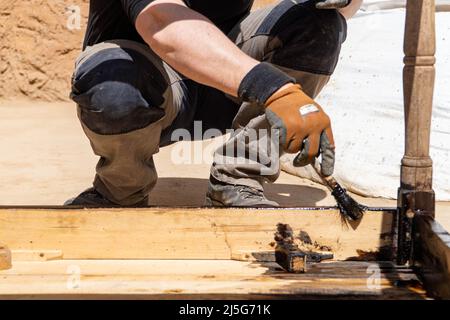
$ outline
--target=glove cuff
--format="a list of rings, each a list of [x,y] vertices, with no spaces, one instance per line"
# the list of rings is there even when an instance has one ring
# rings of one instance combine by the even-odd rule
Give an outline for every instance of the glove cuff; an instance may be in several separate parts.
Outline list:
[[[264,105],[269,97],[281,87],[289,83],[296,83],[295,79],[291,77],[271,64],[266,62],[262,62],[249,71],[240,84],[238,91],[238,97],[246,102],[255,102],[259,104]]]

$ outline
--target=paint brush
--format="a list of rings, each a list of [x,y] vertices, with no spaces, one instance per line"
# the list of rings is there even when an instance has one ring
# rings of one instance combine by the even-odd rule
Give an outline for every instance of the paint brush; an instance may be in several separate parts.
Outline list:
[[[357,221],[361,219],[364,213],[368,208],[365,206],[360,204],[350,196],[347,192],[336,180],[333,176],[324,176],[321,171],[320,164],[316,158],[315,163],[311,165],[319,176],[323,182],[330,190],[337,203],[340,213],[348,219],[352,221]],[[294,160],[294,166],[298,160],[298,156]]]
[[[325,177],[321,172],[321,168],[316,158],[314,165],[311,165],[324,183],[330,190],[337,203],[340,213],[352,221],[357,221],[361,219],[364,213],[368,208],[365,206],[360,204],[350,196],[347,192],[336,180],[333,176]]]

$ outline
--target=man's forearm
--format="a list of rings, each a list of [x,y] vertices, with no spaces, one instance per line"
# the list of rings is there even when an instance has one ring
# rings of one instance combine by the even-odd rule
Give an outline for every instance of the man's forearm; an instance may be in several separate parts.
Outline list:
[[[136,21],[136,27],[139,33],[152,49],[164,60],[176,70],[194,81],[213,87],[231,95],[237,96],[239,85],[246,74],[260,62],[246,55],[233,43],[210,21],[202,15],[189,8],[180,0],[158,0],[153,2],[141,12]]]
[[[363,0],[352,0],[352,2],[346,7],[338,10],[340,11],[340,12],[347,20],[354,16],[361,6],[363,2]]]

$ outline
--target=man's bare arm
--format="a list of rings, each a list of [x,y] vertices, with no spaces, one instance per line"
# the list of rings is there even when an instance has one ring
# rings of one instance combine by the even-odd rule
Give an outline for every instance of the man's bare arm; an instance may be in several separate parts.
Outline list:
[[[189,78],[206,85],[213,87],[231,95],[237,96],[239,86],[245,75],[260,62],[245,54],[233,43],[207,18],[186,6],[182,0],[156,0],[144,9],[139,15],[136,21],[136,27],[139,33],[152,49],[165,61],[175,69]]]
[[[353,17],[359,9],[361,6],[363,2],[363,0],[352,0],[352,2],[347,7],[339,9],[340,12],[347,20]]]

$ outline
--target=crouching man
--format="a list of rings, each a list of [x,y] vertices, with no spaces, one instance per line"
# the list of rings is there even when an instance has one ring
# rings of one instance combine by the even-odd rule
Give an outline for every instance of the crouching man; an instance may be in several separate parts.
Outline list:
[[[172,143],[171,134],[178,129],[193,130],[195,121],[201,121],[204,131],[213,128],[224,132],[231,127],[237,129],[226,144],[215,153],[206,198],[206,204],[217,206],[270,207],[278,205],[264,196],[263,182],[274,182],[279,176],[279,156],[281,152],[301,153],[302,163],[306,165],[322,154],[322,172],[329,176],[334,170],[334,142],[329,118],[314,99],[328,81],[336,66],[342,44],[346,37],[346,18],[351,18],[363,0],[286,0],[265,8],[250,12],[254,0],[91,0],[88,25],[84,43],[84,50],[77,60],[72,82],[71,98],[77,103],[79,119],[96,155],[100,156],[92,188],[67,201],[66,205],[101,207],[122,206],[147,206],[149,193],[157,182],[157,173],[152,157],[161,147]],[[277,142],[277,147],[258,148],[256,157],[251,157],[254,147],[268,140]],[[249,132],[266,132],[254,136]]]

